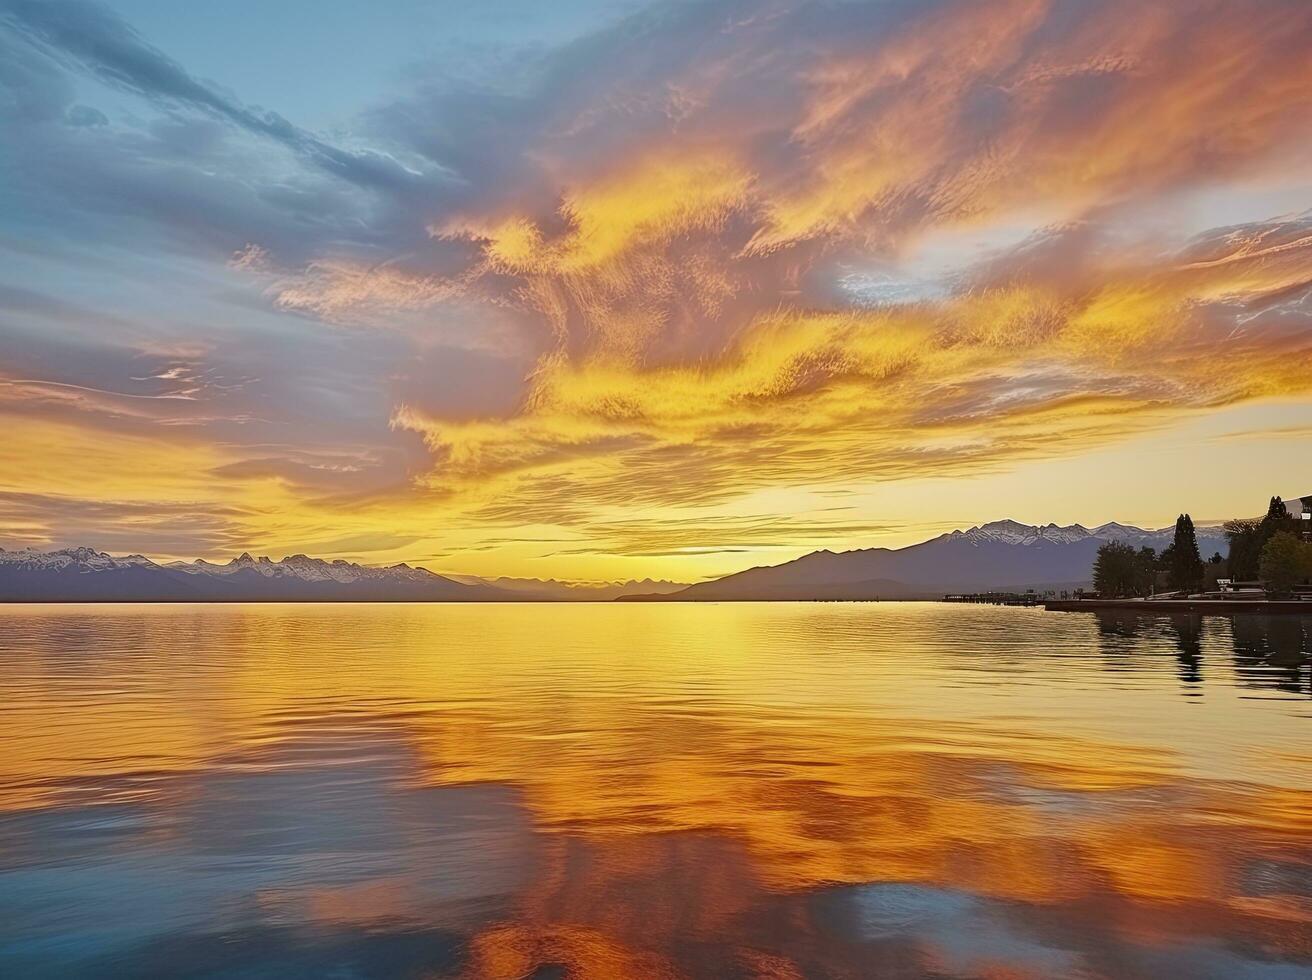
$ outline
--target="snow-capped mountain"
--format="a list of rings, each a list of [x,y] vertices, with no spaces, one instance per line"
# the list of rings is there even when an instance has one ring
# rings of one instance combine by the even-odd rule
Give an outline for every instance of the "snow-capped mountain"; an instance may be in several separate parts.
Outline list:
[[[1032,545],[1042,541],[1061,544],[1070,543],[1088,537],[1091,532],[1079,524],[1062,527],[1056,525],[1032,526],[1009,520],[1005,520],[971,528],[967,531],[955,530],[945,537],[956,538],[976,544],[981,544],[994,542],[1017,545]]]
[[[155,566],[153,562],[141,555],[131,555],[117,558],[87,547],[80,547],[43,553],[30,550],[7,551],[0,547],[0,566],[25,569],[30,571],[43,570],[55,571],[69,569],[88,572],[147,566]]]
[[[551,580],[505,578],[490,580],[470,576],[448,577],[402,563],[388,567],[364,566],[339,559],[328,560],[297,554],[278,561],[245,553],[223,564],[203,560],[157,563],[141,555],[118,557],[84,547],[45,552],[0,549],[0,601],[190,600],[195,601],[399,600],[422,601],[608,601],[628,594],[670,592],[686,588],[688,584],[652,580],[606,583],[574,583]]]
[[[755,568],[664,596],[647,596],[643,599],[699,600],[904,598],[941,596],[945,592],[1061,588],[1088,585],[1096,550],[1106,541],[1121,541],[1134,546],[1162,550],[1172,542],[1175,528],[1152,530],[1112,523],[1090,529],[1080,525],[1031,525],[1005,520],[943,534],[923,543],[899,549],[874,548],[835,553],[824,549],[780,565]],[[1227,544],[1219,528],[1197,528],[1198,546],[1205,560],[1215,552],[1226,553]]]
[[[191,562],[172,562],[168,567],[192,574],[226,577],[246,573],[254,574],[266,579],[295,579],[308,582],[356,583],[365,581],[388,582],[402,581],[427,582],[437,579],[455,583],[455,580],[436,575],[423,568],[416,568],[404,563],[386,567],[364,566],[339,559],[330,561],[298,554],[274,561],[267,557],[253,557],[247,552],[225,564],[213,564],[201,559]]]
[[[46,552],[0,550],[0,601],[483,601],[518,598],[510,593],[485,585],[464,583],[404,564],[381,568],[295,555],[279,561],[244,554],[223,565],[202,560],[161,564],[139,555],[117,557],[85,547]]]
[[[1090,529],[1078,524],[1061,526],[1051,523],[1044,525],[1027,525],[1011,520],[1004,520],[970,528],[965,531],[955,530],[938,539],[960,539],[974,544],[997,543],[1026,546],[1041,544],[1070,544],[1092,538],[1099,542],[1118,541],[1137,546],[1148,546],[1160,550],[1170,544],[1174,535],[1174,527],[1157,530],[1148,530],[1112,522]],[[1200,528],[1196,530],[1201,551],[1205,540],[1217,540],[1224,545],[1224,536],[1217,528]]]

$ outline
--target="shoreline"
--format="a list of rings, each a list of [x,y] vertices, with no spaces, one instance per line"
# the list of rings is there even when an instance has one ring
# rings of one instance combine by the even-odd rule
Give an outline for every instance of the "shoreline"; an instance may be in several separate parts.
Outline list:
[[[1095,612],[1101,610],[1120,610],[1156,613],[1164,612],[1214,615],[1261,614],[1287,614],[1312,616],[1312,602],[1304,600],[1268,600],[1116,599],[1075,599],[1071,600],[1048,600],[1042,603],[1044,610],[1062,612]]]

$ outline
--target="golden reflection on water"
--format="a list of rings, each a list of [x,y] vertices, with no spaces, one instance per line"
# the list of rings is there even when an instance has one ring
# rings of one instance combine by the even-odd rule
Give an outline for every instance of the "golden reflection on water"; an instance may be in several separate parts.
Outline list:
[[[123,923],[157,964],[171,936],[221,935],[308,970],[267,930],[327,930],[314,955],[360,957],[393,973],[520,977],[544,970],[580,976],[1139,976],[1292,976],[1312,963],[1312,726],[1306,621],[1148,620],[925,604],[631,605],[487,606],[16,607],[2,611],[5,708],[0,714],[0,841],[25,851],[0,870],[24,869],[19,897],[1,906],[49,943],[40,955],[16,942],[13,963],[55,965],[60,937],[73,935],[100,879],[150,882],[138,855],[163,853],[168,874],[200,855],[240,856],[243,870],[187,877],[196,908],[183,923],[146,906]],[[109,838],[126,858],[105,859],[67,815],[125,813]],[[98,962],[141,965],[127,942],[102,935]],[[73,865],[83,874],[77,887],[53,875]]]

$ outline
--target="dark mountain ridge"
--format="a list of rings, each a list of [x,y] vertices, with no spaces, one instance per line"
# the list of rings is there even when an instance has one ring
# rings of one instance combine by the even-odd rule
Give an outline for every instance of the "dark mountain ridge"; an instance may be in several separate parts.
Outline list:
[[[953,592],[1013,591],[1075,588],[1088,585],[1097,550],[1104,542],[1113,540],[1163,550],[1173,539],[1174,528],[1151,530],[1111,523],[1090,530],[1080,525],[1026,525],[1007,520],[944,534],[925,542],[898,549],[875,548],[838,552],[822,550],[776,566],[760,566],[667,595],[632,597],[646,601],[700,601],[910,598],[934,598]],[[1197,537],[1204,559],[1216,551],[1226,554],[1227,544],[1219,528],[1199,528]]]

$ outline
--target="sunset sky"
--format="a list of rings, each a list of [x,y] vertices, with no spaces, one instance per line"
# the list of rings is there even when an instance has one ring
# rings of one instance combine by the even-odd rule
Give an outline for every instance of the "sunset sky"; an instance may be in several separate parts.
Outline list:
[[[1169,524],[1184,509],[1200,523],[1261,512],[1270,494],[1312,493],[1312,4],[1304,0],[989,2],[441,2],[0,0],[0,547],[87,546],[166,559],[300,553],[379,564],[407,561],[445,572],[595,580],[658,577],[691,581],[826,548],[896,546],[985,521]]]

